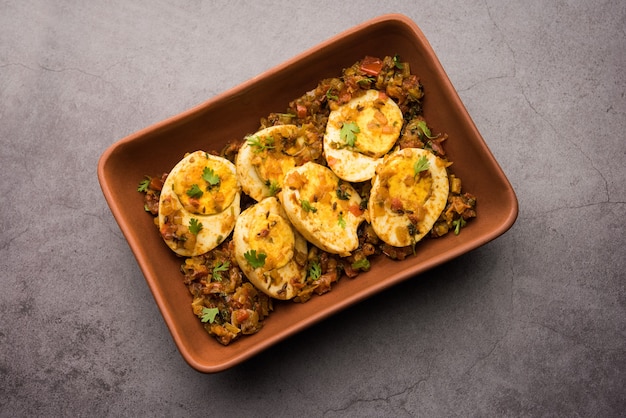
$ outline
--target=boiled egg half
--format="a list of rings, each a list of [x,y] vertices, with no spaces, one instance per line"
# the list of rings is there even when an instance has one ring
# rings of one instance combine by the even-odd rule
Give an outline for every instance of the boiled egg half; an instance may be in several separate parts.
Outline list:
[[[416,148],[406,148],[389,154],[379,167],[373,180],[368,207],[372,226],[378,237],[391,246],[402,247],[413,245],[420,240],[431,230],[447,203],[449,185],[446,168],[447,163],[428,150]]]
[[[311,243],[325,251],[347,257],[354,250],[358,248],[359,242],[357,232],[359,224],[366,219],[367,212],[361,208],[361,198],[352,186],[335,175],[328,167],[312,162],[308,162],[300,166],[296,167],[287,172],[284,182],[284,188],[281,194],[282,204],[289,219],[299,232]]]
[[[240,188],[237,180],[235,165],[225,158],[209,154],[203,151],[196,151],[185,156],[169,173],[160,195],[158,220],[160,233],[165,242],[173,251],[182,256],[196,256],[212,250],[225,240],[234,228],[235,221],[240,212]]]
[[[233,234],[233,238],[235,257],[239,266],[246,276],[258,289],[275,298],[285,300],[293,298],[306,281],[307,242],[293,227],[286,216],[280,203],[275,197],[268,197],[255,204],[243,211],[237,220]]]
[[[304,147],[304,138],[299,136],[301,131],[296,125],[276,125],[261,130],[247,137],[240,148],[236,160],[236,166],[238,178],[244,192],[257,201],[276,194],[281,189],[285,173],[296,165],[295,154]]]
[[[403,115],[397,104],[389,97],[385,93],[372,89],[331,111],[328,120],[323,142],[324,155],[329,166],[337,176],[344,180],[352,182],[359,182],[369,180],[373,177],[377,166],[382,161],[382,157],[392,149],[398,139],[403,123]]]

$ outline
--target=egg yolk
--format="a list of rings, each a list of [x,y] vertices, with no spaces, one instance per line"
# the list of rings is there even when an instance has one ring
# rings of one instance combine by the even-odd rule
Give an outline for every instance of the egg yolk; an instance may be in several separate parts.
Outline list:
[[[257,156],[251,161],[260,178],[263,179],[268,186],[273,184],[279,187],[282,187],[283,178],[285,173],[295,166],[295,160],[293,157],[287,156],[279,152],[268,152],[264,155]]]
[[[299,189],[299,197],[301,201],[296,203],[302,206],[305,212],[313,212],[316,218],[327,221],[329,225],[333,225],[333,220],[340,213],[348,211],[348,201],[339,199],[336,193],[338,186],[338,179],[334,176],[330,170],[318,170],[314,176],[306,177],[297,172],[293,172],[286,180],[286,185],[295,189]]]
[[[266,254],[264,270],[270,270],[277,269],[284,266],[293,258],[295,243],[295,238],[291,227],[285,218],[277,214],[269,213],[264,217],[255,219],[249,230],[248,243],[251,249],[256,250],[257,253],[262,253]]]
[[[391,209],[397,212],[407,212],[420,214],[426,201],[431,197],[432,192],[433,180],[430,171],[426,170],[419,173],[414,173],[414,160],[409,158],[403,158],[395,161],[387,166],[380,175],[383,180],[383,185],[388,189],[389,202]]]
[[[387,103],[384,99],[376,98],[378,99],[365,101],[354,107],[344,105],[340,111],[340,116],[336,121],[337,128],[340,129],[344,123],[350,122],[354,122],[358,128],[358,132],[355,135],[354,150],[362,154],[377,158],[381,157],[391,149],[399,136],[402,123],[402,116],[399,112],[393,112],[392,105]]]
[[[258,175],[268,186],[273,185],[278,187],[282,187],[284,174],[296,165],[296,160],[292,154],[297,152],[299,144],[296,137],[297,131],[290,125],[285,125],[281,130],[279,126],[273,129],[271,134],[265,135],[257,135],[253,136],[251,145],[253,148],[254,156],[251,162]]]
[[[232,204],[237,191],[237,179],[231,169],[224,163],[206,158],[200,157],[191,159],[178,173],[173,186],[174,190],[184,209],[191,213],[201,215],[211,215],[220,213]]]

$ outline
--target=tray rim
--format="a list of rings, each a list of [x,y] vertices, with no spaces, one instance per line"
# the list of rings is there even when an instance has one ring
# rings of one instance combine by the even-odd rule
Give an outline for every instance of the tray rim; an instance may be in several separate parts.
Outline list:
[[[304,58],[312,55],[341,39],[359,32],[368,27],[393,23],[400,23],[410,30],[426,47],[425,52],[444,77],[446,93],[457,99],[456,103],[464,106],[427,39],[415,22],[402,14],[392,13],[373,18],[337,34],[277,65],[185,111],[139,130],[115,142],[104,151],[98,161],[97,174],[102,191],[112,213],[131,249],[178,349],[187,363],[199,372],[212,373],[224,371],[248,359],[293,334],[299,332],[320,321],[352,305],[413,276],[435,267],[492,241],[510,229],[517,219],[519,207],[516,195],[510,183],[481,136],[466,109],[462,109],[469,119],[472,132],[483,144],[487,152],[485,156],[501,171],[507,187],[504,196],[509,203],[508,210],[499,227],[483,235],[472,243],[471,248],[464,246],[455,247],[446,252],[446,257],[423,262],[415,268],[411,268],[361,292],[357,296],[343,300],[309,321],[303,321],[286,328],[281,332],[262,340],[251,349],[234,356],[225,361],[208,364],[197,359],[184,345],[174,319],[162,309],[163,300],[148,278],[156,273],[151,267],[147,256],[135,250],[139,243],[136,238],[122,227],[122,212],[120,206],[107,186],[106,165],[115,154],[134,141],[148,133],[170,128],[185,121],[189,117],[230,97],[241,93],[271,74],[282,71]]]

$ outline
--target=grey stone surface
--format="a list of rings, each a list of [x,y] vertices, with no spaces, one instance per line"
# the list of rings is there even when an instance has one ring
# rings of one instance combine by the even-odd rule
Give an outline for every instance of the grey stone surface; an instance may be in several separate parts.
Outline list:
[[[8,416],[480,416],[623,416],[626,404],[626,3],[622,1],[403,1],[352,2],[224,1],[34,1],[0,1],[0,416]],[[521,214],[510,232],[485,246],[355,306],[266,351],[246,363],[219,374],[203,375],[190,368],[178,353],[142,275],[101,194],[96,175],[97,158],[115,141],[144,127],[185,110],[365,20],[390,11],[408,15],[424,30],[478,127],[518,193]]]

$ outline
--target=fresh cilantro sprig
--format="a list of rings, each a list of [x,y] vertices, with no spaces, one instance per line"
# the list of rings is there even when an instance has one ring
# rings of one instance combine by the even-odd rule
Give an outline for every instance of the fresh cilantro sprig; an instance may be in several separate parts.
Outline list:
[[[422,155],[414,164],[413,167],[414,173],[414,177],[416,177],[423,171],[429,170],[430,166],[429,160],[425,157],[427,156]]]
[[[317,208],[313,206],[312,205],[307,199],[301,199],[300,201],[302,209],[306,212],[310,212],[314,213],[317,212]]]
[[[409,223],[407,227],[408,233],[412,238],[411,239],[412,245],[411,243],[412,248],[412,252],[414,256],[415,255],[416,241],[414,236],[418,234],[419,234],[419,230],[415,224],[411,223]]]
[[[364,271],[366,271],[370,269],[370,263],[368,259],[364,258],[359,260],[352,263],[351,267],[356,270],[360,269]]]
[[[199,184],[193,184],[186,192],[186,193],[189,197],[198,199],[199,198],[203,195],[203,192],[198,185]]]
[[[137,191],[140,192],[144,192],[144,193],[148,191],[149,185],[151,180],[150,177],[146,176],[139,184],[137,188]]]
[[[252,249],[243,254],[245,255],[244,256],[247,261],[253,268],[257,268],[262,267],[265,265],[265,260],[267,256],[266,254],[261,252],[257,254],[257,250]]]
[[[404,68],[404,64],[400,61],[400,58],[398,54],[396,54],[395,56],[394,54],[393,60],[394,66],[398,69],[402,70]]]
[[[358,126],[355,122],[347,122],[342,124],[340,131],[340,138],[346,145],[350,147],[354,147],[356,139],[356,134],[360,133],[360,130]]]
[[[346,222],[344,218],[342,213],[339,213],[338,220],[338,225],[343,229],[347,228],[346,227]]]
[[[341,187],[341,183],[340,183],[337,188],[336,191],[337,198],[341,200],[349,200],[351,196],[349,192],[348,191]]]
[[[199,220],[195,218],[191,218],[189,222],[189,230],[192,234],[197,235],[203,228],[203,227],[202,223],[198,221]]]
[[[425,121],[420,119],[417,123],[418,128],[419,128],[426,137],[430,139],[434,139],[438,137],[440,135],[437,135],[433,136]]]
[[[251,136],[247,137],[247,144],[252,147],[255,153],[259,153],[267,149],[274,149],[274,138],[270,136],[265,138],[265,142],[261,141],[260,137],[256,135]]]
[[[376,82],[376,78],[372,76],[363,76],[363,77],[357,80],[357,84],[361,85],[362,86],[371,84],[375,82]]]
[[[221,271],[222,272],[228,271],[228,270],[230,266],[230,262],[228,261],[224,261],[226,262],[218,262],[214,267],[212,271],[212,278],[217,281],[222,281]]]
[[[220,181],[220,180],[219,176],[215,173],[213,169],[208,167],[205,167],[203,171],[202,177],[210,186],[214,186],[219,185]]]
[[[215,307],[211,308],[203,307],[202,311],[201,322],[205,323],[207,322],[212,323],[214,322],[216,317],[219,312],[219,309]]]
[[[318,261],[313,261],[309,266],[308,273],[308,277],[313,281],[318,280],[321,276],[322,272],[321,265]]]
[[[455,235],[459,235],[460,231],[461,228],[465,226],[467,222],[464,218],[460,217],[452,222],[452,224],[455,228],[454,231]]]
[[[278,194],[279,191],[280,193],[281,188],[277,181],[275,180],[269,181],[271,180],[266,180],[265,185],[269,188],[269,192],[270,196],[274,196]]]

